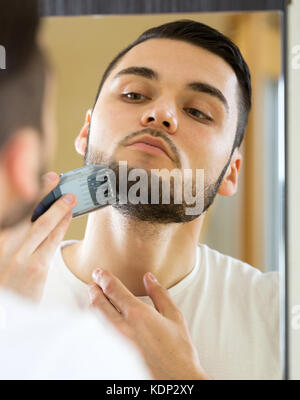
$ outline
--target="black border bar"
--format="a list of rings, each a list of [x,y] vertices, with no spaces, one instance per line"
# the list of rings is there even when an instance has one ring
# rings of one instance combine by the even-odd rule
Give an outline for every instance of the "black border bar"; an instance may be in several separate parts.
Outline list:
[[[47,16],[97,15],[126,14],[154,14],[158,13],[211,12],[225,12],[254,11],[268,11],[272,10],[283,11],[286,9],[287,0],[39,0],[40,16]]]

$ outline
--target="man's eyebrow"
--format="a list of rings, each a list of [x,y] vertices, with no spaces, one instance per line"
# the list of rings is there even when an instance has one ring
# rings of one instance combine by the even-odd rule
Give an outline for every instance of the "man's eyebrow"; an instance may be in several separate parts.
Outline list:
[[[141,67],[133,66],[124,69],[120,71],[115,75],[113,79],[115,79],[123,75],[135,75],[140,76],[145,78],[158,80],[158,74],[154,71],[152,69],[145,67]]]
[[[206,93],[217,98],[218,99],[222,102],[228,114],[229,110],[229,106],[227,101],[225,97],[221,91],[215,87],[209,84],[202,82],[194,82],[187,84],[187,88],[196,92]]]
[[[215,87],[207,83],[203,82],[191,82],[186,85],[186,88],[198,92],[205,93],[215,97],[220,100],[226,109],[227,113],[229,112],[229,106],[227,101],[225,97],[221,91]],[[123,75],[134,75],[153,80],[158,80],[159,76],[157,72],[147,67],[131,66],[120,71],[115,75],[113,79],[115,79]]]

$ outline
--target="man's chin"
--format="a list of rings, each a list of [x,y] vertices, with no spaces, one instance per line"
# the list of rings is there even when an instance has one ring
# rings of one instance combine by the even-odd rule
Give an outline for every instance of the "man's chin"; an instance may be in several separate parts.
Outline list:
[[[183,223],[190,222],[199,217],[201,215],[187,215],[186,210],[183,204],[129,204],[131,203],[123,204],[119,204],[117,203],[111,206],[120,212],[124,216],[136,221],[141,221],[150,223],[155,224],[160,224],[162,225],[174,223]]]

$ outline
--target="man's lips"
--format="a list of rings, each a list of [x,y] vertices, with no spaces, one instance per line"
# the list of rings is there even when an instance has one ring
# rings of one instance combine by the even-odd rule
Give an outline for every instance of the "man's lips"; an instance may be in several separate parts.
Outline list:
[[[132,146],[139,149],[151,154],[156,154],[168,156],[169,158],[173,160],[173,158],[169,149],[165,143],[161,140],[160,139],[149,136],[145,136],[137,138],[136,138],[131,141],[128,145],[128,146]]]

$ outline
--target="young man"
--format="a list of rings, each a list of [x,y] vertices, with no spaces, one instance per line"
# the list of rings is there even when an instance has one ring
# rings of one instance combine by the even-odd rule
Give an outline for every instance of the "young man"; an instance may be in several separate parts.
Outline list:
[[[68,306],[72,308],[88,307],[90,301],[86,285],[94,281],[99,285],[88,286],[92,303],[106,313],[108,317],[126,336],[134,338],[144,352],[144,357],[155,376],[176,377],[179,371],[186,371],[186,378],[195,376],[198,369],[195,348],[206,374],[213,378],[230,379],[280,379],[278,295],[278,276],[273,273],[263,274],[247,264],[211,249],[198,241],[205,214],[217,194],[230,197],[236,193],[242,158],[239,148],[244,135],[251,103],[251,87],[249,70],[237,47],[219,32],[203,24],[183,20],[156,27],[144,33],[112,61],[104,74],[92,113],[88,111],[85,123],[76,141],[76,150],[84,156],[87,164],[107,164],[118,174],[118,161],[127,161],[129,172],[138,167],[149,172],[154,169],[171,171],[176,168],[181,171],[203,169],[205,174],[204,209],[197,215],[186,215],[186,205],[164,204],[114,204],[90,215],[83,241],[63,242],[55,257],[46,285],[42,303]],[[160,284],[154,282],[146,272],[153,272]],[[93,275],[93,271],[101,267],[106,271]],[[151,179],[147,190],[151,191]]]
[[[43,54],[36,44],[38,21],[37,2],[33,0],[25,0],[20,7],[20,1],[12,0],[0,5],[0,43],[6,51],[6,70],[0,70],[0,189],[1,193],[0,216],[0,379],[148,379],[150,375],[136,349],[127,341],[98,313],[69,313],[57,309],[38,312],[31,302],[22,296],[38,302],[42,292],[51,258],[68,227],[71,217],[70,212],[77,202],[74,196],[67,196],[56,202],[40,220],[32,224],[28,223],[16,230],[15,225],[30,215],[40,193],[40,179],[42,171],[46,168],[49,154],[52,147],[53,129],[51,91],[52,84],[48,67]],[[60,181],[56,173],[49,173],[44,176],[44,194],[48,193]],[[9,232],[3,232],[3,228],[10,228]]]

